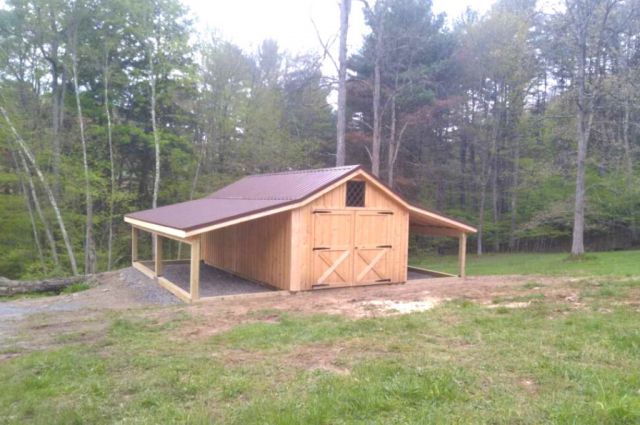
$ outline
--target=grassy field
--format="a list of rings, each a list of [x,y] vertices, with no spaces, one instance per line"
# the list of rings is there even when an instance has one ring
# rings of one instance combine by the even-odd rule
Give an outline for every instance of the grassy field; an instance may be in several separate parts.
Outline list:
[[[486,254],[481,256],[473,255],[467,255],[467,274],[471,276],[476,275],[495,275],[538,274],[556,276],[590,276],[594,275],[631,276],[640,275],[640,251],[618,251],[616,252],[605,252],[589,253],[583,258],[579,260],[572,260],[567,253],[535,254]],[[411,258],[410,264],[421,267],[456,274],[458,270],[457,256],[439,256],[423,255],[419,257]]]
[[[144,312],[110,313],[108,331],[94,338],[84,334],[59,334],[61,346],[22,354],[0,362],[0,423],[23,424],[125,423],[140,424],[176,423],[283,424],[535,424],[640,424],[640,278],[592,277],[565,283],[581,302],[572,304],[552,295],[517,295],[543,285],[533,280],[517,288],[513,297],[494,300],[495,304],[528,301],[526,308],[489,307],[464,299],[454,299],[423,313],[353,320],[337,315],[308,315],[276,310],[252,312],[254,320],[213,336],[187,339],[181,331],[202,320],[185,308],[173,308],[161,319]],[[495,273],[520,273],[509,256],[492,256],[489,263],[475,263],[474,274],[485,267]],[[604,256],[626,265],[629,252]],[[537,263],[547,265],[562,260],[560,256],[551,256]],[[611,270],[599,270],[592,273],[608,275]]]

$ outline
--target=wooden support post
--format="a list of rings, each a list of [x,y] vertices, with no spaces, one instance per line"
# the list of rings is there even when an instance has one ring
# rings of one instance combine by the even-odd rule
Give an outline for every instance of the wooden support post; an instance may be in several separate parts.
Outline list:
[[[467,246],[466,248],[467,240],[467,236],[465,232],[459,235],[459,275],[462,279],[466,277],[466,256]]]
[[[190,273],[190,289],[191,301],[195,301],[199,299],[200,275],[200,236],[197,236],[191,240],[191,250]]]
[[[132,226],[131,228],[132,232],[131,235],[131,239],[132,247],[131,245],[132,253],[131,252],[132,259],[132,263],[137,262],[138,260],[138,231],[136,227]]]
[[[162,259],[163,255],[162,246],[162,237],[156,234],[153,235],[154,249],[155,256],[154,260],[155,266],[155,272],[157,278],[163,275],[163,264]]]
[[[290,212],[290,222],[291,230],[290,249],[291,255],[289,275],[288,290],[291,291],[301,291],[302,267],[304,247],[302,245],[303,236],[302,232],[301,223],[302,219],[300,209],[295,209]]]

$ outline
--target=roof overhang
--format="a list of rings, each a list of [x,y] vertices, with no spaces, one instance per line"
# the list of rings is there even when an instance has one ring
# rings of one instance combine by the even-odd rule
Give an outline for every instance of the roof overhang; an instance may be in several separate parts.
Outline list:
[[[410,223],[411,231],[432,236],[447,236],[456,237],[463,233],[476,233],[477,229],[474,227],[449,217],[421,208],[409,203],[378,179],[364,170],[358,169],[349,179],[358,174],[362,176],[389,196],[394,199],[408,210],[410,215]]]
[[[135,227],[141,229],[154,233],[157,233],[169,237],[185,240],[187,239],[187,233],[183,230],[151,223],[133,218],[125,216],[124,219],[125,222],[130,224]]]
[[[205,233],[222,228],[291,210],[301,207],[324,195],[362,172],[361,167],[356,167],[353,171],[309,196],[299,201],[288,202],[268,209],[257,211],[238,217],[231,217],[227,220],[204,225],[201,227],[189,229],[180,229],[156,224],[131,217],[125,216],[124,221],[136,227],[154,233],[159,233],[177,238],[186,239],[200,234]]]
[[[124,220],[133,226],[153,233],[157,233],[180,240],[186,240],[194,236],[211,231],[302,207],[308,204],[346,182],[357,177],[362,178],[378,188],[404,207],[409,211],[411,231],[417,233],[433,236],[448,236],[455,237],[465,233],[477,233],[476,228],[443,215],[420,208],[409,203],[378,179],[358,166],[353,171],[301,200],[278,205],[259,211],[254,211],[242,216],[229,217],[229,219],[207,224],[197,228],[181,229],[153,223],[132,217],[125,216]]]
[[[469,225],[437,213],[422,209],[411,205],[409,209],[410,219],[410,232],[431,236],[436,236],[457,237],[463,234],[476,233],[477,229]]]

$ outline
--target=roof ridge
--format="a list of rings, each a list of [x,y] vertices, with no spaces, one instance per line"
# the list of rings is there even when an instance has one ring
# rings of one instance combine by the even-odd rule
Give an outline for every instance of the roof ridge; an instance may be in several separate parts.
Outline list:
[[[284,201],[289,200],[294,200],[297,198],[287,197],[253,197],[227,196],[219,197],[215,196],[211,195],[201,199],[214,199],[237,200],[280,200]]]
[[[245,176],[244,178],[255,177],[267,176],[278,175],[295,174],[310,173],[322,172],[332,170],[350,170],[355,169],[361,166],[360,164],[353,164],[353,165],[334,167],[327,167],[315,169],[296,170],[292,170],[277,172],[258,174],[253,174]]]

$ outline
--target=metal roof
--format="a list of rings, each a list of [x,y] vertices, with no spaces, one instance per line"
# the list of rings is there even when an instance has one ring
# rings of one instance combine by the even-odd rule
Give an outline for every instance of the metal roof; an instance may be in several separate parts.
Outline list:
[[[125,221],[131,219],[180,231],[186,233],[228,222],[255,214],[276,209],[301,202],[315,194],[361,169],[359,165],[351,166],[305,170],[247,176],[223,188],[204,198],[136,212],[125,215]],[[395,196],[401,203],[409,208],[411,222],[475,233],[476,229],[458,220],[412,205],[393,192],[375,177],[365,173],[373,181]]]
[[[233,200],[237,199],[252,200],[268,200],[299,201],[356,170],[360,166],[351,166],[295,171],[247,176],[227,186],[208,196],[208,198]]]
[[[247,176],[204,198],[126,214],[125,217],[188,232],[197,229],[298,202],[308,197],[359,169],[359,165],[351,166],[305,170]]]
[[[125,217],[143,221],[149,223],[185,231],[194,230],[198,228],[241,217],[250,214],[270,209],[285,204],[289,202],[278,200],[256,200],[203,198],[196,200],[188,201],[136,212],[128,214]]]

